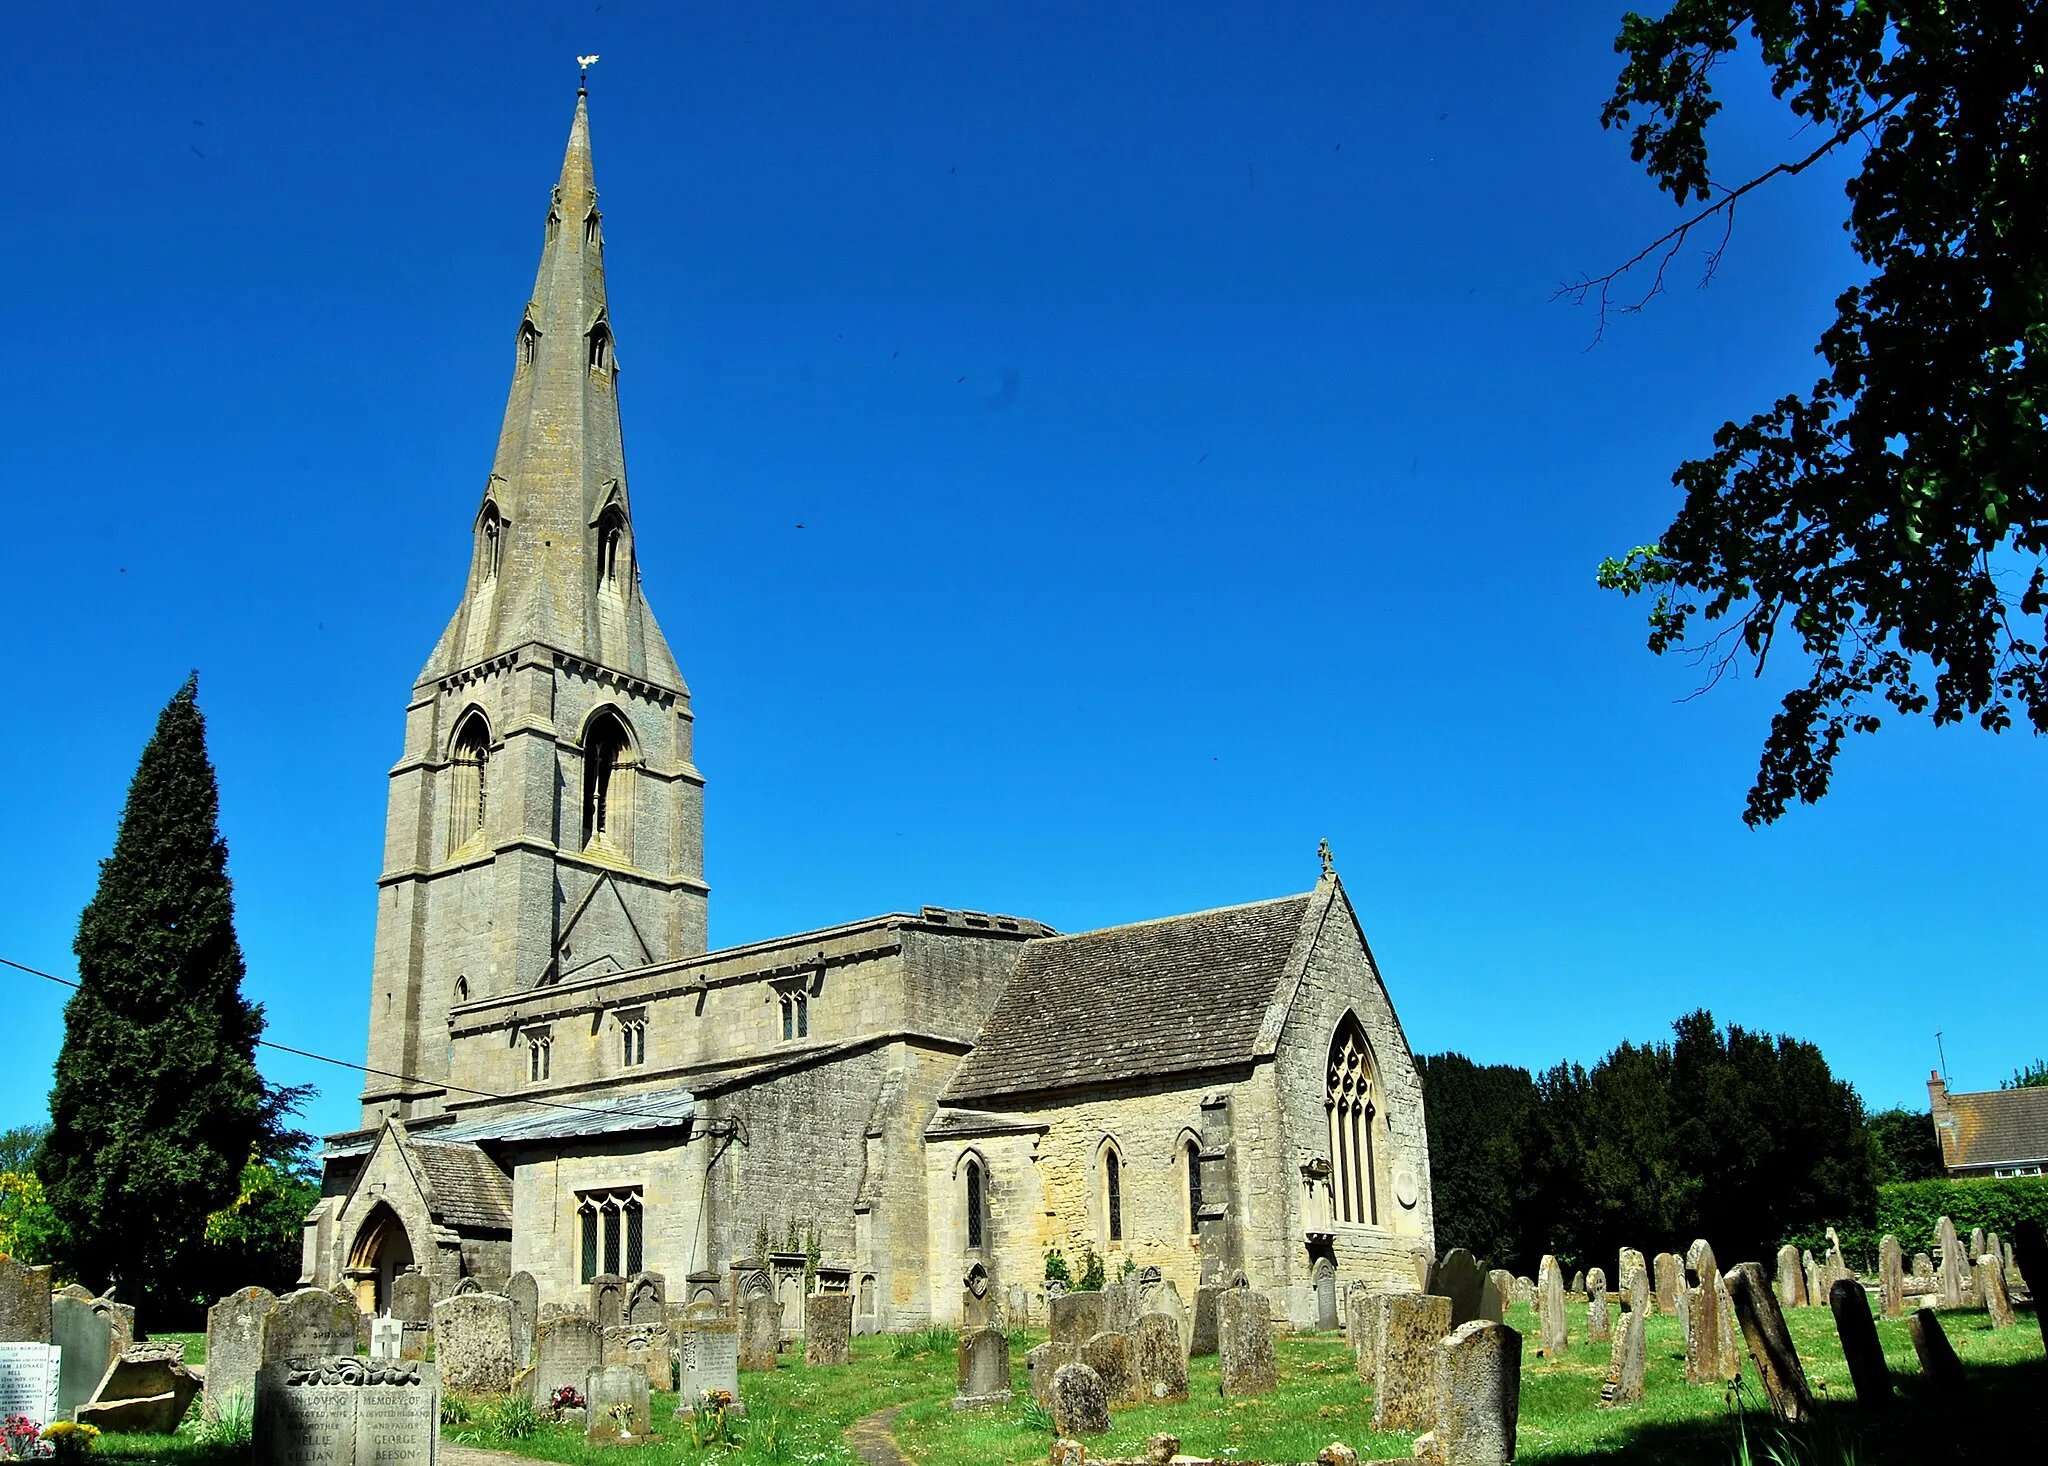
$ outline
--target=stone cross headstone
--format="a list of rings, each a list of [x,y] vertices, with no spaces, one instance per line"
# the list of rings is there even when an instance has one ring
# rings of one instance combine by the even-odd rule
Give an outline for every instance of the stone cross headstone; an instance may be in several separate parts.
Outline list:
[[[89,1401],[117,1354],[114,1345],[113,1332],[107,1320],[94,1310],[90,1302],[61,1292],[51,1299],[51,1340],[61,1351],[57,1414],[60,1419],[72,1419],[77,1408]]]
[[[1131,1362],[1135,1380],[1134,1395],[1143,1402],[1151,1404],[1182,1403],[1188,1399],[1188,1369],[1181,1331],[1175,1319],[1163,1311],[1141,1316],[1131,1340]]]
[[[205,1338],[205,1413],[212,1419],[245,1415],[252,1411],[256,1375],[261,1363],[261,1319],[279,1302],[269,1290],[252,1286],[232,1293],[209,1308]]]
[[[1379,1319],[1372,1430],[1417,1432],[1429,1429],[1435,1414],[1437,1344],[1449,1330],[1449,1301],[1437,1296],[1409,1293],[1384,1294]]]
[[[623,1367],[639,1369],[648,1377],[650,1388],[666,1392],[673,1386],[671,1339],[666,1323],[642,1324],[627,1323],[604,1330],[600,1363],[607,1367]]]
[[[0,1343],[27,1342],[47,1345],[51,1338],[51,1303],[50,1270],[47,1266],[30,1268],[9,1255],[0,1254]]]
[[[1776,1417],[1791,1424],[1811,1419],[1814,1407],[1804,1368],[1790,1335],[1776,1297],[1759,1263],[1738,1264],[1725,1279],[1733,1309],[1759,1380]]]
[[[1589,1269],[1586,1276],[1588,1307],[1588,1341],[1596,1343],[1610,1342],[1611,1337],[1610,1311],[1605,1274],[1600,1267]]]
[[[1937,1222],[1938,1249],[1940,1256],[1937,1275],[1939,1307],[1946,1309],[1958,1309],[1964,1306],[1965,1276],[1967,1265],[1956,1229],[1950,1218],[1943,1216]]]
[[[1894,1386],[1864,1288],[1852,1278],[1833,1283],[1828,1302],[1859,1404],[1874,1409],[1890,1403]]]
[[[1788,1243],[1779,1248],[1777,1258],[1776,1291],[1781,1309],[1789,1309],[1807,1306],[1808,1295],[1799,1249]]]
[[[1633,1307],[1625,1312],[1620,1329],[1615,1335],[1611,1344],[1609,1366],[1601,1390],[1599,1405],[1604,1408],[1629,1406],[1640,1402],[1643,1396],[1646,1361],[1647,1308]],[[1639,1285],[1647,1297],[1647,1281]]]
[[[957,1393],[951,1405],[956,1410],[990,1407],[1006,1404],[1011,1399],[1009,1345],[1007,1336],[1000,1328],[984,1327],[966,1331],[960,1337],[957,1349]]]
[[[583,1392],[586,1402],[586,1443],[624,1443],[644,1440],[651,1434],[649,1378],[645,1372],[629,1365],[601,1365],[587,1372]]]
[[[1908,1321],[1909,1335],[1919,1361],[1923,1376],[1940,1391],[1953,1391],[1965,1384],[1961,1364],[1946,1336],[1935,1310],[1923,1307],[1915,1312]]]
[[[687,1315],[679,1351],[681,1370],[677,1415],[687,1415],[702,1402],[707,1392],[719,1391],[738,1399],[739,1344],[736,1328],[715,1306],[701,1307],[693,1304]]]
[[[782,1328],[782,1307],[772,1293],[758,1292],[746,1298],[742,1307],[739,1346],[739,1369],[747,1371],[770,1370],[776,1368]]]
[[[1897,1319],[1904,1313],[1905,1282],[1901,1246],[1896,1236],[1887,1233],[1880,1243],[1880,1297],[1882,1314],[1887,1319]],[[1829,1301],[1832,1307],[1832,1290]]]
[[[1050,1409],[1052,1382],[1058,1370],[1066,1364],[1079,1362],[1079,1347],[1065,1342],[1048,1341],[1028,1351],[1026,1357],[1027,1382],[1034,1401],[1042,1407]]]
[[[478,1293],[454,1296],[437,1303],[433,1309],[436,1356],[443,1389],[463,1393],[502,1393],[511,1390],[514,1375],[512,1303],[503,1295]]]
[[[558,1389],[568,1385],[582,1393],[587,1374],[601,1364],[603,1332],[593,1319],[581,1314],[563,1313],[541,1318],[536,1325],[533,1360],[525,1382],[528,1395],[537,1406],[545,1407]]]
[[[1654,1294],[1657,1311],[1668,1315],[1677,1312],[1677,1292],[1683,1287],[1682,1262],[1671,1253],[1658,1253],[1654,1263]]]
[[[282,1359],[263,1365],[256,1386],[251,1454],[253,1466],[434,1466],[438,1459],[440,1390],[433,1378],[433,1367],[416,1361],[369,1361],[351,1355],[326,1358]]]
[[[1434,1388],[1433,1459],[1445,1466],[1504,1466],[1515,1457],[1519,1401],[1521,1338],[1517,1332],[1500,1324],[1475,1319],[1456,1327],[1436,1348]]]
[[[849,1363],[853,1297],[850,1293],[821,1293],[807,1296],[805,1323],[805,1364],[811,1367],[834,1367]]]
[[[403,1344],[404,1326],[402,1322],[387,1315],[373,1318],[370,1327],[371,1339],[369,1357],[376,1360],[400,1360],[403,1356]]]
[[[356,1305],[325,1290],[306,1287],[285,1296],[261,1315],[258,1351],[260,1365],[283,1359],[347,1356],[356,1354],[362,1319]]]
[[[1562,1275],[1556,1257],[1546,1254],[1542,1259],[1538,1274],[1539,1335],[1543,1352],[1553,1359],[1562,1357],[1566,1352],[1569,1343]]]
[[[1433,1266],[1427,1293],[1448,1298],[1452,1303],[1452,1328],[1482,1316],[1482,1290],[1488,1276],[1473,1255],[1464,1248],[1452,1248]]]
[[[0,1341],[0,1418],[20,1414],[39,1423],[48,1423],[56,1420],[60,1377],[60,1351],[56,1345],[38,1341]]]
[[[1108,1401],[1099,1379],[1088,1365],[1076,1362],[1062,1366],[1053,1377],[1050,1408],[1057,1436],[1069,1438],[1106,1433],[1110,1427]]]
[[[1989,1252],[1977,1259],[1975,1289],[1977,1297],[1987,1313],[1992,1330],[2001,1330],[2014,1327],[2017,1321],[2010,1299],[2001,1259]]]
[[[513,1355],[515,1370],[525,1370],[533,1365],[539,1310],[538,1283],[530,1272],[522,1270],[513,1273],[506,1285],[505,1296],[511,1301],[513,1312]]]
[[[1128,1337],[1122,1333],[1105,1331],[1094,1336],[1082,1346],[1080,1359],[1097,1373],[1107,1398],[1115,1403],[1135,1399],[1136,1380]]]
[[[1220,1389],[1225,1399],[1270,1394],[1277,1390],[1277,1367],[1273,1345],[1270,1305],[1266,1295],[1244,1286],[1226,1289],[1217,1304]]]

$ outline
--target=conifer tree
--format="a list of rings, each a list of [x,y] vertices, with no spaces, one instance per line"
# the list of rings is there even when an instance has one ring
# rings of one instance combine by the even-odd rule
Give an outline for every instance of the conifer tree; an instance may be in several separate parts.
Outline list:
[[[128,1302],[176,1296],[175,1263],[203,1234],[207,1215],[235,1201],[243,1170],[266,1127],[266,1091],[253,1059],[262,1013],[240,994],[244,964],[234,928],[226,845],[218,830],[218,791],[192,676],[165,707],[131,784],[112,855],[102,863],[96,893],[82,915],[74,946],[81,984],[65,1009],[65,1033],[51,1094],[51,1125],[35,1166],[62,1229],[58,1259],[95,1290],[113,1283]]]

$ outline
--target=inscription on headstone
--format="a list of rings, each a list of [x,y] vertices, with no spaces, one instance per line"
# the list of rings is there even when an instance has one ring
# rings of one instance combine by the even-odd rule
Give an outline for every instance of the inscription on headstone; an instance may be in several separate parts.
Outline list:
[[[41,1342],[0,1342],[0,1416],[23,1415],[42,1424],[56,1419],[60,1372],[60,1353],[56,1346]]]

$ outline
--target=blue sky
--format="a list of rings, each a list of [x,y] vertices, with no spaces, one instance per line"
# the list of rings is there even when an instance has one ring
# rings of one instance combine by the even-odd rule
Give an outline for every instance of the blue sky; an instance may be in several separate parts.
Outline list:
[[[1829,801],[1755,833],[1738,816],[1779,681],[1729,683],[1694,701],[1691,669],[1644,653],[1640,610],[1593,587],[1599,558],[1654,537],[1675,505],[1669,472],[1722,422],[1812,381],[1812,344],[1850,275],[1838,170],[1756,196],[1710,289],[1689,256],[1666,295],[1590,350],[1593,316],[1551,298],[1559,282],[1628,256],[1675,216],[1598,120],[1620,5],[679,5],[47,6],[18,14],[6,64],[11,228],[0,234],[11,350],[0,357],[13,696],[0,728],[0,822],[14,837],[0,896],[0,955],[62,972],[141,744],[188,667],[200,669],[251,978],[278,1041],[360,1059],[384,799],[407,690],[457,599],[583,51],[593,51],[592,120],[643,582],[694,691],[717,946],[930,902],[1022,913],[1070,930],[1305,889],[1328,837],[1415,1047],[1537,1067],[1664,1035],[1685,1009],[1814,1040],[1872,1104],[1921,1103],[1939,1029],[1956,1086],[1984,1089],[2048,1048],[2040,898],[2048,751],[2032,739],[1902,725],[1851,746]],[[38,1117],[60,1035],[60,989],[0,975],[10,1020],[0,1125]],[[1734,67],[1722,142],[1729,174],[1807,148],[1750,68]],[[352,1075],[271,1054],[273,1078],[321,1083],[314,1127],[354,1124]]]

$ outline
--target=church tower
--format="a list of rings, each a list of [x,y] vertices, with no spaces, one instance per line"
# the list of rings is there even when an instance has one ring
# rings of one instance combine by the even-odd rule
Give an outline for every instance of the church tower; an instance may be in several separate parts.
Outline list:
[[[702,859],[702,778],[693,764],[689,694],[640,586],[617,403],[618,364],[608,311],[585,93],[580,88],[565,158],[551,198],[536,285],[516,328],[513,378],[494,461],[474,519],[472,556],[462,600],[412,690],[402,760],[392,769],[383,872],[379,885],[368,1066],[363,1123],[435,1113],[444,1106],[450,1012],[464,1003],[700,953],[707,943]]]

